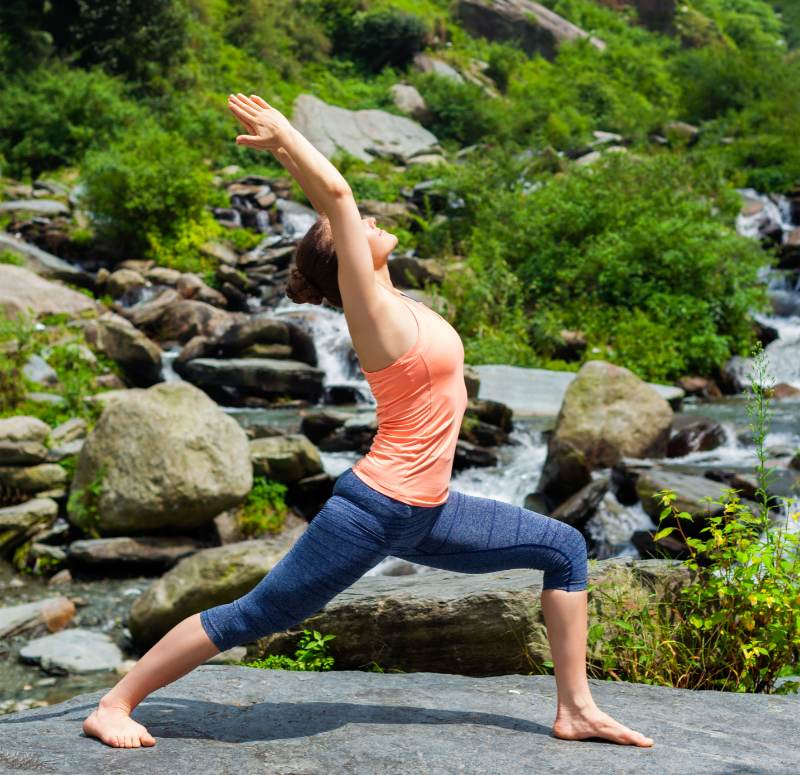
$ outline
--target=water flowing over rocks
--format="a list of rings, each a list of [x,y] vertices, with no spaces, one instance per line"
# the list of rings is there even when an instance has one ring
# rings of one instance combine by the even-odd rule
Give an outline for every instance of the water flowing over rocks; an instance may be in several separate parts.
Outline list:
[[[252,488],[252,472],[246,435],[240,426],[203,392],[188,383],[160,383],[148,389],[127,390],[124,397],[109,402],[83,446],[78,459],[73,487],[84,491],[99,475],[103,484],[101,493],[90,503],[84,501],[84,506],[95,508],[98,528],[103,535],[144,533],[163,528],[190,528],[208,523],[219,512],[240,502]],[[81,519],[74,506],[70,512],[70,520]]]
[[[146,726],[158,741],[153,747],[124,752],[85,738],[80,730],[88,708],[96,705],[103,691],[85,693],[53,706],[22,711],[0,718],[0,765],[5,771],[100,775],[123,770],[129,775],[218,775],[222,772],[311,775],[421,775],[553,772],[638,772],[644,775],[684,775],[695,772],[782,775],[800,770],[800,755],[790,742],[796,730],[797,699],[788,697],[688,690],[590,679],[590,688],[598,706],[625,724],[655,738],[651,749],[586,741],[564,741],[551,735],[557,688],[553,676],[507,676],[480,678],[434,673],[399,675],[353,671],[308,673],[214,664],[203,666],[149,696],[133,711],[132,718]]]

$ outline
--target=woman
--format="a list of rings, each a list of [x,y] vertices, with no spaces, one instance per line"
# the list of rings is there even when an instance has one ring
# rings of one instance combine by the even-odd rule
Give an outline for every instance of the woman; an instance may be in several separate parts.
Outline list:
[[[286,292],[296,302],[322,303],[323,298],[342,308],[362,369],[377,399],[378,431],[369,452],[336,480],[332,495],[291,549],[249,593],[230,603],[216,606],[184,619],[155,644],[99,703],[83,724],[83,732],[115,747],[153,746],[156,740],[129,714],[148,694],[182,676],[221,651],[300,623],[389,554],[438,568],[471,573],[529,567],[544,570],[541,601],[553,658],[557,691],[557,713],[552,732],[561,739],[603,738],[624,744],[648,747],[654,742],[600,711],[591,697],[585,670],[587,627],[587,561],[585,540],[577,530],[550,517],[491,499],[467,495],[448,488],[456,442],[467,399],[463,375],[463,346],[456,332],[440,315],[393,288],[386,260],[398,242],[395,236],[378,228],[374,219],[361,217],[348,184],[333,165],[294,129],[284,116],[258,96],[230,95],[227,105],[248,133],[237,137],[236,143],[272,152],[298,182],[321,217],[298,245]]]

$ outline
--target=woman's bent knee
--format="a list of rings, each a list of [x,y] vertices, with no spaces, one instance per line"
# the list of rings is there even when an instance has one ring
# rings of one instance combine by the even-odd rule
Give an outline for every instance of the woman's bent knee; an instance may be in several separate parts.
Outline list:
[[[563,589],[567,591],[579,591],[587,589],[588,583],[588,557],[586,540],[580,531],[562,522],[560,531],[558,548],[561,560],[556,567],[549,568],[544,572],[543,589]]]

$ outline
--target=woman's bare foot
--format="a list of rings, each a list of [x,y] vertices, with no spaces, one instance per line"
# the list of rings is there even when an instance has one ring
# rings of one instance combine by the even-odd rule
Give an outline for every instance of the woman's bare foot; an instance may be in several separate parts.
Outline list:
[[[593,737],[606,739],[622,744],[649,747],[653,745],[652,739],[623,725],[595,706],[579,710],[570,710],[559,707],[552,731],[556,737],[568,740],[579,740]]]
[[[153,746],[156,742],[144,726],[130,718],[130,713],[123,707],[111,705],[104,705],[101,699],[97,709],[90,714],[83,722],[83,730],[86,735],[99,738],[103,743],[113,747],[133,748],[143,746]]]

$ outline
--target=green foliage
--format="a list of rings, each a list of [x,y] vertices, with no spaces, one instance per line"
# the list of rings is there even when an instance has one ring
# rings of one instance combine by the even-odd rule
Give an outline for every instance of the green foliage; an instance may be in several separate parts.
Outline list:
[[[407,67],[414,55],[423,50],[426,41],[427,31],[425,22],[415,15],[391,8],[374,11],[357,12],[338,27],[334,33],[334,47],[337,54],[351,58],[362,64],[369,70],[377,72],[388,66],[403,69]]]
[[[22,255],[13,251],[7,250],[2,250],[0,253],[0,263],[1,263],[19,266],[24,266],[26,262]]]
[[[251,538],[279,532],[284,524],[287,513],[287,508],[284,498],[288,488],[282,483],[259,476],[254,478],[253,487],[237,513],[237,524],[246,537]]]
[[[102,495],[104,486],[103,481],[107,471],[106,465],[102,464],[98,469],[94,477],[84,488],[71,487],[67,503],[67,508],[71,522],[79,528],[89,538],[100,538],[99,525],[100,520],[99,509],[99,501]]]
[[[19,177],[29,174],[33,177],[62,165],[79,163],[88,149],[105,147],[112,139],[121,135],[141,118],[141,110],[125,98],[122,84],[101,71],[72,69],[55,62],[28,72],[18,73],[0,83],[0,153],[7,159],[9,172]]]
[[[266,669],[280,669],[298,671],[326,671],[332,669],[335,659],[327,653],[327,642],[337,637],[331,634],[322,635],[319,631],[304,629],[297,648],[294,659],[284,655],[268,655],[262,659],[239,662],[242,666]]]
[[[35,351],[35,314],[30,310],[16,317],[0,316],[0,416],[4,416],[14,411],[25,398],[26,388],[23,369],[28,359]]]
[[[754,242],[736,235],[732,224],[740,199],[710,165],[689,165],[679,156],[664,154],[646,159],[625,154],[608,154],[604,161],[544,180],[538,188],[525,194],[519,188],[493,189],[493,195],[468,206],[476,209],[466,251],[479,271],[503,261],[519,280],[524,291],[524,307],[532,319],[530,344],[547,357],[553,334],[562,329],[584,330],[589,344],[585,357],[600,357],[626,365],[647,380],[669,380],[686,373],[709,373],[727,357],[750,346],[753,334],[748,320],[750,308],[765,308],[764,288],[757,282],[757,271],[770,260]]]
[[[98,232],[124,249],[130,257],[148,256],[165,265],[179,268],[182,260],[218,231],[204,208],[211,191],[211,175],[204,166],[196,150],[190,147],[179,135],[161,128],[152,121],[147,121],[104,150],[94,151],[87,155],[83,169],[83,178],[86,188],[84,200],[94,218]]]
[[[789,681],[776,689],[775,682],[779,676],[796,674],[800,658],[800,531],[790,523],[800,520],[797,505],[787,500],[785,525],[770,516],[767,486],[772,470],[766,467],[763,443],[769,428],[768,398],[771,387],[764,353],[759,344],[754,349],[754,364],[748,408],[757,453],[758,513],[740,500],[736,490],[727,490],[721,499],[707,501],[723,508],[720,515],[706,518],[699,538],[687,537],[680,522],[694,518],[674,505],[676,493],[666,490],[659,492],[662,506],[660,525],[666,520],[676,523],[656,532],[654,542],[677,531],[688,547],[689,556],[684,562],[691,582],[656,604],[652,594],[644,600],[622,600],[610,588],[600,591],[610,602],[609,635],[591,669],[619,680],[670,685],[681,688],[776,693],[798,692],[800,681]],[[591,648],[597,646],[606,627],[598,623],[588,634]]]

